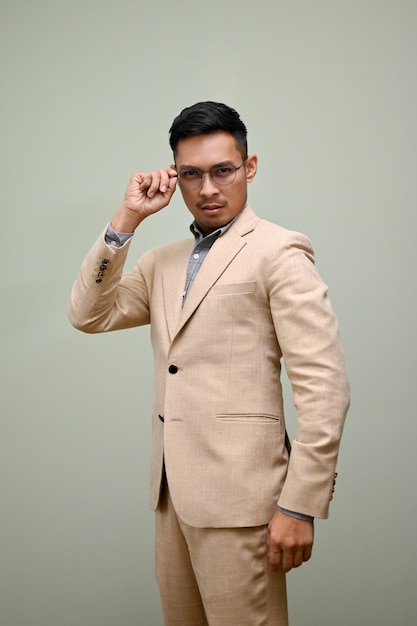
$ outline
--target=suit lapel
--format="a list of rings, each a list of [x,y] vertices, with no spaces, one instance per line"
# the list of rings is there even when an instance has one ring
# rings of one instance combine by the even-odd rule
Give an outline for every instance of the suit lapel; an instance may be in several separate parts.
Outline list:
[[[240,237],[235,236],[231,242],[231,237],[226,237],[227,232],[217,240],[208,253],[193,283],[180,315],[179,322],[176,332],[178,333],[199,305],[210,289],[218,279],[236,255],[246,244]]]
[[[183,327],[212,287],[232,261],[246,244],[246,242],[243,236],[252,230],[259,219],[248,206],[236,221],[213,245],[207,255],[196,277],[181,311],[178,318],[178,325],[174,334],[178,334]],[[185,281],[185,273],[181,288],[181,294],[184,287]]]
[[[171,342],[175,334],[181,312],[184,288],[185,284],[187,267],[191,253],[194,247],[194,241],[190,239],[179,243],[171,252],[167,258],[162,276],[164,307],[167,325]]]

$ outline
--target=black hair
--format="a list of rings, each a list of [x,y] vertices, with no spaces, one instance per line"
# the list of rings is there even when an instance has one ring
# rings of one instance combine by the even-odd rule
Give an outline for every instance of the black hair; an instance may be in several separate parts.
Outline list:
[[[243,156],[247,157],[247,129],[236,110],[224,104],[210,101],[197,103],[182,110],[181,112],[174,120],[169,131],[169,143],[174,154],[180,140],[186,137],[208,134],[218,131],[225,131],[231,134],[234,138],[238,146],[243,151]]]

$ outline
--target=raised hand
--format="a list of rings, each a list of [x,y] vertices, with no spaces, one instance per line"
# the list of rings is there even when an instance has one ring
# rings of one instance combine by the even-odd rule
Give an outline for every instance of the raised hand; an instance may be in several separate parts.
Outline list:
[[[168,205],[176,188],[177,178],[177,173],[175,169],[170,167],[170,168],[145,173],[139,172],[132,175],[126,189],[124,200],[112,220],[111,224],[113,229],[118,232],[133,232],[143,219],[152,214],[157,212]]]

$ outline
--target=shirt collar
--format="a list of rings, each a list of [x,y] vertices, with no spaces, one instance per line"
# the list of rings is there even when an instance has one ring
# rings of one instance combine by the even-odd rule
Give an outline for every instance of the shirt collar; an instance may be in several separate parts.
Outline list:
[[[223,235],[240,215],[242,211],[241,211],[229,222],[215,231],[205,236],[201,233],[195,220],[190,224],[190,230],[194,236],[196,244],[200,243],[203,239],[208,241],[211,239],[215,239],[220,236]]]

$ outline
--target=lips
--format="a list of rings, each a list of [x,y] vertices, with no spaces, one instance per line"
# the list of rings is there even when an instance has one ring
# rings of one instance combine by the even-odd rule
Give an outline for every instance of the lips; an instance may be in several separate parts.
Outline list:
[[[223,208],[223,206],[218,204],[205,204],[200,207],[200,208],[205,211],[208,212],[214,212],[219,210]]]

